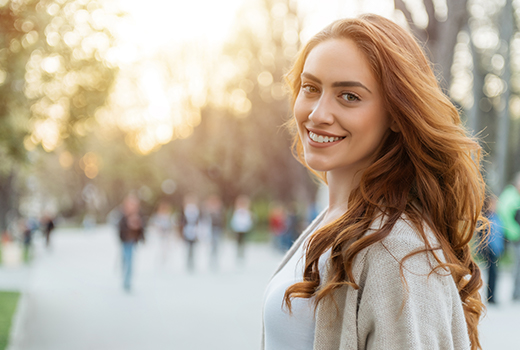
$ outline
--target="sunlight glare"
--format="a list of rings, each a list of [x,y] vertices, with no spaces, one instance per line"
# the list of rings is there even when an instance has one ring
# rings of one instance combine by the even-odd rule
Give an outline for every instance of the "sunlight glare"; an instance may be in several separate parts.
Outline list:
[[[293,23],[283,35],[286,46],[283,53],[289,60],[296,56],[298,40],[315,33],[333,20],[343,17],[352,17],[361,11],[369,11],[388,16],[393,16],[393,6],[381,6],[392,2],[388,0],[367,0],[363,3],[328,0],[317,3],[309,0],[299,0],[295,2],[304,22],[301,35],[298,31],[299,20],[283,2],[274,2],[268,11],[260,0],[227,0],[219,1],[203,0],[162,2],[151,0],[144,4],[135,0],[113,0],[112,4],[126,15],[113,23],[116,40],[115,46],[107,49],[106,38],[100,35],[80,44],[84,53],[91,53],[95,48],[104,52],[109,66],[119,68],[119,73],[107,105],[95,115],[97,120],[105,118],[104,127],[115,126],[127,134],[125,141],[134,150],[146,155],[172,140],[188,138],[201,120],[201,111],[207,104],[230,111],[237,117],[244,118],[252,112],[253,105],[248,95],[257,83],[265,90],[261,98],[266,102],[285,99],[283,84],[277,81],[270,70],[275,66],[275,58],[270,49],[262,49],[259,59],[265,67],[253,80],[246,79],[254,55],[246,48],[235,48],[236,52],[223,54],[224,46],[237,35],[236,28],[252,28],[257,41],[269,40],[270,32],[266,26],[269,20],[268,16]],[[107,10],[104,16],[101,12],[90,15],[101,23],[118,11]],[[49,61],[43,63],[48,70],[59,69],[59,61]],[[241,76],[238,87],[229,92],[228,86],[229,82]],[[85,13],[78,13],[76,22],[86,22]],[[72,45],[76,38],[66,38]],[[211,94],[207,92],[211,84]]]
[[[199,40],[218,45],[223,43],[229,33],[239,6],[244,2],[240,0],[225,0],[217,1],[207,0],[173,1],[149,0],[145,4],[138,0],[119,0],[120,8],[129,14],[135,22],[133,28],[126,27],[120,34],[126,37],[126,41],[137,43],[146,50],[154,51],[166,44],[174,45],[185,42]]]

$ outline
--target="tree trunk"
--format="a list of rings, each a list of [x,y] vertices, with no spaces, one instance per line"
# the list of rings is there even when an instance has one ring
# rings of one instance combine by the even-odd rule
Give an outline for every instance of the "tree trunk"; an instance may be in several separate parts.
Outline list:
[[[467,0],[447,1],[448,11],[448,16],[446,21],[441,22],[436,18],[434,6],[432,0],[423,0],[428,17],[428,26],[424,29],[419,27],[413,22],[412,15],[403,0],[394,0],[394,4],[395,8],[403,12],[411,30],[415,37],[425,44],[426,50],[433,64],[433,68],[437,76],[442,89],[448,95],[450,84],[451,86],[451,67],[453,62],[454,48],[457,41],[458,34],[466,24],[468,19]]]
[[[440,72],[442,78],[441,85],[447,95],[451,84],[451,68],[453,63],[454,49],[457,42],[457,37],[459,33],[466,24],[468,20],[467,0],[458,0],[456,1],[447,1],[448,11],[448,19],[443,23],[437,21],[434,16],[430,16],[430,20],[435,20],[437,23],[436,27],[437,33],[433,51],[434,58],[434,62],[438,64]]]
[[[485,73],[484,73],[480,63],[480,57],[475,46],[471,37],[471,32],[468,26],[468,30],[470,37],[470,44],[471,52],[473,60],[473,86],[472,88],[474,101],[473,105],[468,112],[468,121],[467,126],[472,135],[472,136],[476,136],[480,131],[481,125],[481,116],[480,101],[484,96],[483,90],[484,84]]]
[[[9,223],[9,214],[13,207],[13,197],[14,193],[13,188],[14,179],[15,177],[14,170],[12,170],[5,176],[0,176],[0,233],[1,233],[7,230]]]
[[[509,102],[511,95],[510,84],[511,76],[510,61],[511,49],[510,49],[514,31],[514,24],[512,0],[507,0],[502,12],[502,18],[500,28],[500,35],[503,42],[506,46],[504,57],[504,69],[502,78],[505,83],[505,89],[501,97],[501,109],[498,113],[498,125],[496,141],[497,145],[496,149],[497,179],[494,187],[495,193],[501,193],[506,184],[508,172],[508,168],[510,132],[511,123],[509,107]]]

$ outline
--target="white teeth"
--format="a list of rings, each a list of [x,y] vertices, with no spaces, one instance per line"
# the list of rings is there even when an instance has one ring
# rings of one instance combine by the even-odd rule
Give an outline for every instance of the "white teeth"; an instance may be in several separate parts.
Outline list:
[[[309,132],[309,136],[313,141],[321,143],[334,142],[343,139],[343,137],[332,137],[320,135],[318,135],[312,132]]]

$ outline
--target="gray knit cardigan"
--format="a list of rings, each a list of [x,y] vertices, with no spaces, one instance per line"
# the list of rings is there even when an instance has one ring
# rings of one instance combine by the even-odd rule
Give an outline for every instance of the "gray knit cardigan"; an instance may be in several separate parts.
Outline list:
[[[401,279],[400,261],[411,252],[424,248],[425,244],[412,225],[404,219],[400,219],[386,238],[359,252],[355,259],[353,267],[353,275],[360,288],[356,290],[348,286],[340,287],[334,294],[334,302],[325,300],[319,303],[316,312],[316,323],[314,345],[314,350],[353,350],[366,349],[383,350],[428,349],[457,350],[470,349],[470,343],[461,300],[454,280],[445,269],[430,274],[436,262],[431,253],[419,253],[404,261],[403,275],[405,282]],[[309,234],[313,231],[324,216],[324,211],[302,234],[283,259],[275,274],[284,266]],[[437,242],[430,231],[429,237],[432,247]],[[373,224],[367,235],[380,225],[381,221]],[[327,270],[322,279],[327,280]],[[262,350],[265,343],[262,338]]]

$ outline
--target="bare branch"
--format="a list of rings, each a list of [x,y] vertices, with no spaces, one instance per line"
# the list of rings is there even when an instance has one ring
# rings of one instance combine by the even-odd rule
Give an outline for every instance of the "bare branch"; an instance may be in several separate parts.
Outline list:
[[[424,0],[424,4],[428,17],[428,25],[426,29],[428,36],[427,40],[429,40],[433,42],[433,43],[437,42],[438,38],[439,38],[438,33],[438,24],[439,24],[435,16],[435,8],[433,2],[433,0]]]
[[[407,8],[403,0],[394,0],[394,8],[401,11],[404,14],[408,24],[409,24],[410,28],[415,27],[415,25],[412,18],[411,13]],[[413,31],[415,30],[414,28]]]
[[[411,31],[414,35],[417,38],[423,43],[425,42],[426,38],[426,32],[422,29],[416,26],[414,21],[413,20],[411,12],[408,9],[403,1],[404,0],[394,0],[394,8],[401,11],[404,15],[406,19]]]

